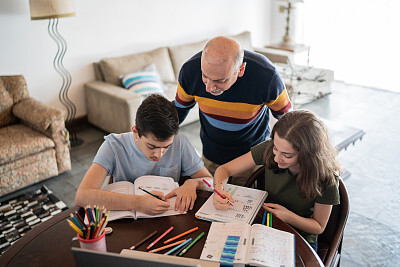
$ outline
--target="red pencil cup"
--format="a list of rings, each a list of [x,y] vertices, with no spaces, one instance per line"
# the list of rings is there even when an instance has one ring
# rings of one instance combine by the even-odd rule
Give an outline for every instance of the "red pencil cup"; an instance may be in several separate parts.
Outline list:
[[[105,234],[105,230],[103,230],[103,232],[101,235],[94,239],[85,239],[80,236],[81,235],[77,235],[80,243],[80,247],[86,249],[101,251],[107,252]]]

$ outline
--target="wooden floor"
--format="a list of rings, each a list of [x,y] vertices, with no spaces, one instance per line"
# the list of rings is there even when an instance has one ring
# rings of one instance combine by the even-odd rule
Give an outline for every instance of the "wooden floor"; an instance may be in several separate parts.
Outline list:
[[[355,143],[339,153],[341,164],[352,174],[345,181],[350,196],[350,213],[344,236],[343,253],[341,266],[396,266],[400,261],[400,174],[400,93],[396,93],[335,82],[333,88],[333,94],[301,107],[315,112],[320,116],[331,121],[362,129],[366,132],[362,140]],[[78,132],[78,137],[84,141],[82,145],[72,148],[71,152],[72,164],[72,170],[26,189],[39,188],[43,183],[70,207],[74,206],[75,192],[98,149],[107,133],[88,125]],[[181,132],[188,136],[197,150],[201,153],[201,143],[199,137],[199,122],[182,127]]]

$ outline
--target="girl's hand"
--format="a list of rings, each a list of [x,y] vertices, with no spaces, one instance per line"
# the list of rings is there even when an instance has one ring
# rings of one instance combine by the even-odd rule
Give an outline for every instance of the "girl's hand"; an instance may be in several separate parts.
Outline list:
[[[222,190],[218,190],[218,191],[221,195],[225,197],[225,199],[220,197],[217,193],[214,193],[213,196],[213,203],[215,208],[218,209],[223,210],[227,210],[230,206],[230,202],[229,204],[228,200],[232,202],[232,203],[235,202],[231,195],[226,191]]]
[[[289,218],[293,212],[290,211],[283,206],[278,204],[270,203],[264,203],[263,206],[263,208],[272,213],[272,214],[280,219],[285,222],[288,222]]]

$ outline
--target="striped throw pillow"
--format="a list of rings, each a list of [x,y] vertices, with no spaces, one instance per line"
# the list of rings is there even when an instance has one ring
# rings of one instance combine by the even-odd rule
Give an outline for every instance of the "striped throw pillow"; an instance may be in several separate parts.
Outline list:
[[[143,70],[138,71],[133,73],[126,74],[121,77],[122,83],[125,88],[130,91],[136,94],[143,96],[147,96],[151,94],[160,94],[165,95],[164,90],[165,86],[161,81],[158,73],[154,64],[151,64]]]

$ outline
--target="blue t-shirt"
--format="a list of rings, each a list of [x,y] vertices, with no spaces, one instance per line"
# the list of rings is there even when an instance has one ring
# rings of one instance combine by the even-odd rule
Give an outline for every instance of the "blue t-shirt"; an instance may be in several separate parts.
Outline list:
[[[196,151],[187,138],[182,134],[178,133],[175,137],[173,142],[168,150],[159,161],[154,162],[146,158],[136,145],[134,140],[134,136],[132,132],[118,134],[112,134],[105,136],[105,140],[99,149],[92,163],[97,163],[102,166],[108,171],[108,175],[113,175],[114,182],[121,181],[127,181],[134,182],[136,178],[145,175],[151,175],[172,177],[177,183],[181,176],[191,176],[202,168],[204,164]]]

